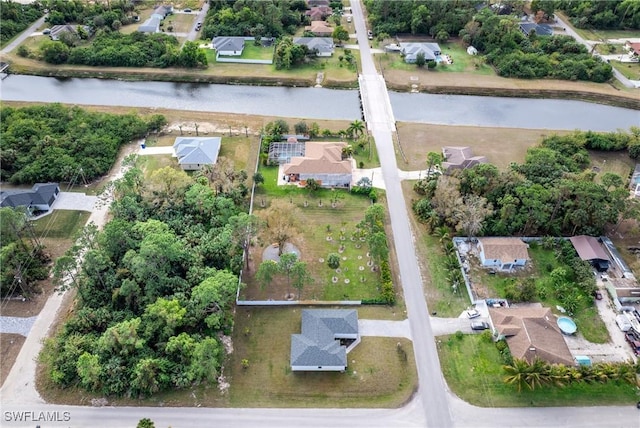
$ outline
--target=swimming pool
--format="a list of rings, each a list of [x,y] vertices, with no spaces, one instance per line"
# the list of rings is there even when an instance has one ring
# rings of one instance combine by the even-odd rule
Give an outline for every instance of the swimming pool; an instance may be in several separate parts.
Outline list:
[[[563,333],[568,334],[572,334],[576,332],[577,331],[577,327],[575,323],[571,318],[565,317],[559,317],[557,321],[557,324]]]

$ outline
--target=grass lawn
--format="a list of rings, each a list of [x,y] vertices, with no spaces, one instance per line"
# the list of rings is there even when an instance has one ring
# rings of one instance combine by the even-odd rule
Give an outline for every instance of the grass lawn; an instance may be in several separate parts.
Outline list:
[[[610,63],[613,67],[626,77],[632,80],[640,80],[640,63],[623,63],[619,61],[611,60]]]
[[[441,317],[458,317],[471,303],[465,288],[460,288],[457,293],[453,293],[449,283],[446,279],[448,273],[444,265],[445,256],[442,250],[438,238],[427,233],[425,227],[417,222],[411,207],[411,200],[416,196],[412,189],[413,181],[402,181],[402,187],[415,236],[415,246],[419,261],[424,291],[429,311],[434,312]]]
[[[444,376],[451,390],[462,399],[474,405],[485,407],[521,407],[631,405],[637,401],[636,389],[630,384],[612,382],[604,384],[574,384],[562,388],[545,386],[531,391],[527,389],[518,392],[516,386],[508,385],[503,382],[502,363],[496,346],[491,342],[484,341],[481,335],[464,335],[460,341],[453,336],[437,337],[437,346]]]
[[[173,14],[169,15],[162,21],[161,28],[168,32],[179,33],[186,33],[190,31],[193,25],[197,15],[185,14]],[[173,27],[170,32],[169,27]]]
[[[246,41],[241,56],[233,56],[221,55],[219,56],[225,59],[246,59],[269,60],[273,59],[274,50],[274,46],[267,47],[257,46],[251,41]],[[217,63],[215,50],[211,49],[207,51],[208,59],[210,63]]]
[[[82,211],[60,210],[54,210],[52,214],[46,216],[40,219],[33,221],[34,229],[35,234],[40,237],[70,239],[74,238],[75,234],[85,225],[90,215],[89,212]]]
[[[482,56],[474,56],[467,54],[466,49],[460,42],[448,42],[440,44],[443,55],[449,55],[453,61],[453,64],[449,64],[439,63],[435,69],[428,70],[426,66],[419,68],[414,64],[405,63],[403,59],[399,53],[386,53],[379,55],[379,62],[382,64],[385,75],[394,70],[413,71],[418,76],[428,80],[430,74],[437,73],[460,72],[466,72],[481,75],[495,75],[493,69],[484,62]]]
[[[305,286],[301,295],[301,299],[324,300],[355,300],[378,297],[378,272],[373,271],[369,260],[367,243],[352,235],[356,230],[355,225],[364,218],[364,212],[370,204],[369,199],[359,195],[354,195],[344,190],[321,189],[311,195],[307,190],[291,186],[276,186],[278,167],[260,167],[266,182],[257,189],[254,210],[256,214],[269,205],[270,200],[281,199],[289,201],[300,211],[302,227],[301,236],[295,241],[301,252],[301,259],[306,262],[314,282]],[[248,286],[243,292],[245,298],[254,299],[281,299],[289,292],[296,291],[287,287],[286,278],[277,279],[270,285],[262,290],[253,276],[262,260],[262,251],[270,244],[259,239],[259,244],[251,250],[252,268],[249,274],[243,276],[243,280]],[[326,260],[329,253],[338,253],[342,258],[339,269],[332,269],[327,266]],[[332,199],[338,195],[336,207],[332,207]]]
[[[626,151],[610,152],[603,152],[590,150],[589,154],[591,161],[591,167],[598,170],[595,178],[597,182],[600,182],[602,175],[607,172],[617,174],[625,181],[629,178],[631,173],[635,166],[634,160],[629,157]]]
[[[545,135],[557,134],[562,135],[570,131],[553,131],[505,128],[474,127],[468,126],[453,127],[449,126],[399,122],[397,126],[398,132],[403,150],[408,160],[406,164],[401,157],[396,157],[400,169],[411,170],[425,169],[427,155],[430,151],[441,153],[443,146],[470,146],[473,150],[474,154],[487,156],[489,162],[495,165],[501,170],[506,170],[512,162],[523,163],[527,149],[539,143]]]
[[[417,377],[411,342],[405,339],[373,337],[365,337],[348,355],[348,367],[346,373],[332,372],[309,372],[293,373],[290,369],[290,335],[301,331],[300,308],[240,308],[237,312],[233,337],[234,351],[231,361],[225,372],[231,383],[229,394],[231,407],[379,407],[392,408],[401,406],[409,400],[417,386]],[[241,366],[242,358],[249,361],[248,369]]]

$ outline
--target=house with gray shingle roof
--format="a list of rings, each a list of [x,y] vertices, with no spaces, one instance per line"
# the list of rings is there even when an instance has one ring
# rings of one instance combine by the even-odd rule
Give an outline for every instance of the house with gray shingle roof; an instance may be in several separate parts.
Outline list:
[[[29,216],[37,212],[44,212],[49,211],[60,193],[60,189],[58,183],[36,183],[30,191],[20,190],[8,190],[0,192],[0,206],[14,208],[25,207]]]
[[[357,311],[352,309],[304,309],[302,313],[302,321],[301,334],[292,334],[291,339],[291,349],[290,362],[292,371],[344,371],[347,366],[347,346],[341,344],[341,340],[345,339],[358,341],[359,336]]]
[[[405,63],[415,63],[419,54],[423,53],[426,61],[435,61],[437,57],[441,55],[441,50],[440,46],[436,43],[399,43],[404,59]]]
[[[245,37],[233,37],[217,36],[212,39],[212,46],[217,52],[217,54],[227,56],[241,56],[244,48],[245,41]]]
[[[183,170],[198,170],[207,165],[212,165],[216,163],[220,148],[221,142],[221,137],[177,137],[173,145],[175,155],[178,159],[178,163]]]
[[[293,39],[294,44],[307,46],[309,52],[315,52],[317,57],[329,57],[333,55],[334,51],[334,45],[332,37],[298,37]]]
[[[550,36],[553,34],[553,30],[551,26],[547,24],[538,24],[531,22],[520,22],[519,25],[520,30],[524,35],[529,36],[533,32],[539,36]]]
[[[138,28],[137,32],[148,33],[155,33],[160,32],[160,27],[161,23],[166,17],[168,15],[173,13],[173,6],[167,5],[162,5],[155,8],[151,16],[142,24]]]

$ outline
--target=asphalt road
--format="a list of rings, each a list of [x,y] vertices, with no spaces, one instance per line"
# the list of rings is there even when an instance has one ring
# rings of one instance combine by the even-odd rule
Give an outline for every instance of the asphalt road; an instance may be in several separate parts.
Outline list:
[[[397,166],[392,132],[395,131],[395,124],[385,83],[382,77],[377,73],[368,43],[367,31],[364,27],[364,19],[360,1],[351,2],[361,54],[362,70],[360,81],[364,83],[361,93],[368,126],[375,140],[385,184],[388,206],[401,279],[413,343],[419,381],[419,397],[428,427],[447,428],[453,425],[444,379],[442,374],[423,289],[423,285],[415,251],[414,241]]]
[[[1,54],[9,53],[19,45],[28,37],[41,26],[42,26],[44,22],[47,15],[46,14],[36,21],[28,28],[19,35],[12,41],[3,48],[0,52]]]

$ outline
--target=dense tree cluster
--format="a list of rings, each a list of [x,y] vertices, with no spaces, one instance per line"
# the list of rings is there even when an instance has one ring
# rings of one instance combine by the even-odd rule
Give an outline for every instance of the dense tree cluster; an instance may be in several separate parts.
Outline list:
[[[125,25],[133,22],[134,3],[132,1],[120,0],[113,0],[106,2],[88,2],[77,0],[50,0],[46,2],[46,6],[49,10],[49,14],[46,21],[53,25],[60,25],[72,23],[89,26],[95,29],[106,28],[117,30],[121,25]]]
[[[171,388],[185,388],[198,383],[216,381],[224,353],[218,334],[230,332],[243,249],[251,239],[249,225],[256,220],[244,213],[246,198],[236,205],[228,193],[217,192],[214,180],[202,175],[192,178],[182,171],[170,168],[160,169],[144,180],[141,169],[132,168],[113,186],[117,199],[112,208],[114,219],[100,232],[88,226],[81,244],[55,263],[54,276],[57,283],[77,288],[79,302],[75,312],[58,335],[46,344],[51,380],[63,387],[74,385],[108,395],[140,396]],[[86,251],[80,274],[73,276],[81,247]]]
[[[425,197],[413,202],[413,207],[418,217],[433,229],[444,224],[473,236],[472,231],[497,236],[538,236],[545,235],[556,236],[581,234],[600,235],[607,224],[615,224],[622,218],[630,218],[637,209],[629,198],[623,179],[615,174],[604,174],[599,183],[595,179],[595,173],[588,168],[590,161],[586,147],[600,140],[591,133],[578,132],[565,136],[551,136],[544,139],[540,145],[529,149],[523,164],[513,164],[509,170],[501,172],[492,164],[481,164],[452,175],[429,177],[418,182],[413,189]],[[637,141],[637,134],[628,134],[629,141]],[[605,140],[615,140],[619,137],[604,136]]]
[[[99,31],[90,45],[82,46],[71,46],[61,41],[49,41],[42,46],[41,51],[44,60],[49,63],[60,64],[64,63],[80,65],[124,67],[183,67],[188,68],[205,67],[208,62],[205,52],[194,42],[186,42],[183,48],[179,48],[177,39],[173,36],[160,33],[149,34],[137,32],[129,34],[124,34],[117,32]]]
[[[0,177],[13,183],[29,183],[55,181],[69,181],[81,171],[86,179],[93,179],[106,173],[113,163],[122,144],[143,136],[151,130],[156,129],[164,124],[164,117],[157,115],[145,122],[133,114],[123,115],[90,112],[77,107],[66,107],[59,104],[46,105],[21,108],[3,107],[0,111],[0,158],[1,162]]]
[[[204,23],[202,33],[204,39],[210,39],[216,36],[243,36],[266,37],[278,37],[285,34],[293,34],[304,21],[305,17],[304,12],[307,8],[305,0],[227,0],[210,2],[210,8]]]
[[[533,33],[528,37],[522,34],[516,17],[498,15],[488,9],[484,9],[471,21],[466,24],[459,34],[465,42],[486,53],[487,61],[495,67],[499,75],[507,77],[528,78],[541,78],[548,77],[566,80],[584,80],[598,82],[608,81],[612,76],[612,69],[611,65],[591,55],[584,47],[569,36],[550,36],[540,37]]]
[[[28,225],[25,214],[22,210],[6,207],[0,209],[0,235],[2,239],[0,251],[0,296],[4,297],[17,293],[27,297],[33,292],[34,281],[46,279],[48,272],[47,265],[50,261],[43,248],[39,243],[33,241],[29,238],[31,234],[27,231]]]
[[[580,28],[613,29],[617,28],[626,29],[640,29],[640,3],[636,0],[616,0],[602,1],[580,0],[562,0],[557,2],[557,8],[563,10],[570,18],[572,23],[576,26]]]
[[[43,12],[43,7],[38,3],[29,4],[25,5],[5,0],[0,1],[0,21],[3,23],[0,26],[0,43],[4,43],[26,29],[32,23],[42,16]]]
[[[395,1],[390,0],[364,0],[368,13],[369,21],[375,34],[385,33],[391,35],[399,33],[428,34],[434,37],[443,30],[449,34],[457,34],[473,16],[476,11],[475,7],[479,2],[462,0],[456,1],[422,0]]]
[[[301,64],[305,61],[309,52],[308,48],[304,45],[294,44],[292,38],[287,36],[279,40],[276,46],[274,54],[274,62],[276,69],[288,69]]]

